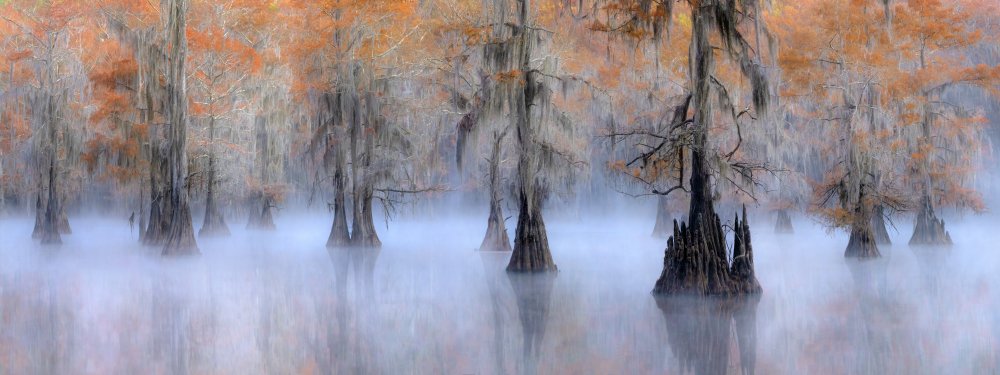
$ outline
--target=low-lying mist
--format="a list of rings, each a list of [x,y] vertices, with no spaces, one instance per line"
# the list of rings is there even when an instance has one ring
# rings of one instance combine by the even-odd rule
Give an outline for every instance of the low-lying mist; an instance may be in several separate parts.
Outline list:
[[[610,215],[551,215],[546,223],[558,275],[530,278],[504,273],[509,253],[476,252],[485,228],[485,215],[452,215],[432,220],[403,219],[378,226],[382,250],[326,249],[331,217],[318,214],[280,215],[275,232],[249,232],[234,224],[230,239],[199,239],[200,257],[161,258],[157,249],[142,247],[124,219],[92,216],[70,217],[74,232],[57,248],[42,247],[31,240],[32,218],[2,218],[0,226],[0,373],[106,374],[163,373],[567,374],[668,373],[832,373],[883,374],[990,373],[1000,370],[1000,254],[994,241],[998,217],[978,216],[948,221],[955,244],[950,250],[907,247],[910,223],[896,223],[892,246],[882,246],[883,259],[863,262],[844,260],[845,233],[829,233],[806,218],[794,218],[795,234],[773,235],[773,218],[765,214],[751,215],[756,272],[765,293],[757,300],[657,299],[649,293],[661,270],[666,239],[651,237],[652,216],[622,213]]]

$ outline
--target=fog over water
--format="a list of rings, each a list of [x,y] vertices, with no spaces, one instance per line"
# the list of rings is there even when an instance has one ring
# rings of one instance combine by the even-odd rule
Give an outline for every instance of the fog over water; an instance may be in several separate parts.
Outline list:
[[[1000,257],[994,239],[999,217],[991,215],[947,219],[955,245],[949,250],[915,250],[906,245],[912,224],[898,221],[899,233],[892,232],[895,245],[881,247],[884,259],[860,262],[843,259],[847,234],[827,231],[804,217],[794,218],[795,235],[772,234],[773,218],[763,212],[750,215],[757,276],[765,292],[758,300],[656,299],[649,293],[661,270],[666,240],[651,237],[651,214],[549,215],[547,224],[558,275],[537,277],[511,276],[503,271],[510,253],[476,252],[483,235],[486,214],[444,216],[431,220],[404,219],[377,226],[384,244],[382,250],[329,250],[324,246],[331,220],[326,214],[280,214],[276,232],[248,232],[234,224],[231,239],[199,240],[202,256],[170,259],[138,244],[125,219],[71,215],[73,230],[61,248],[43,248],[30,239],[33,218],[0,218],[0,373],[232,373],[507,374],[729,373],[994,374],[1000,367]]]

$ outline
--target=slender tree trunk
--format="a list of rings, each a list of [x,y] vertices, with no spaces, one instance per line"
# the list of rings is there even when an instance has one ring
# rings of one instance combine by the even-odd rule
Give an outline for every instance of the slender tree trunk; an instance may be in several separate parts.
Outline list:
[[[353,207],[354,211],[351,235],[351,242],[353,246],[365,248],[381,248],[381,242],[377,235],[373,221],[372,205],[373,195],[373,188],[369,169],[371,165],[371,155],[375,151],[374,140],[376,122],[369,123],[370,129],[365,129],[361,121],[357,121],[353,124],[351,133],[352,169],[354,180],[354,202]],[[366,100],[368,107],[374,106],[375,96],[370,94]],[[362,134],[364,138],[363,150],[358,149]],[[375,115],[368,118],[373,119]]]
[[[340,247],[348,245],[350,241],[346,216],[345,197],[346,193],[345,158],[344,148],[338,143],[335,147],[335,158],[334,183],[335,192],[334,203],[334,219],[330,234],[328,238],[327,247]]]
[[[216,168],[216,158],[214,145],[215,139],[215,120],[214,116],[210,116],[209,121],[209,146],[208,179],[206,205],[205,215],[202,227],[198,235],[203,237],[220,236],[230,236],[230,231],[221,212],[218,207],[215,196],[217,175]]]
[[[169,132],[168,167],[170,171],[169,190],[169,200],[172,207],[170,221],[170,226],[162,255],[184,255],[197,254],[199,251],[196,243],[186,187],[188,170],[186,148],[187,104],[185,67],[187,50],[186,27],[187,0],[170,0],[168,9],[169,55],[170,64],[169,77],[170,89],[168,99],[170,121]]]
[[[892,241],[887,229],[885,210],[883,204],[877,204],[873,207],[872,224],[873,235],[877,245],[891,245]]]
[[[59,231],[59,200],[60,196],[58,192],[59,185],[58,174],[58,130],[53,98],[46,93],[45,102],[45,122],[48,132],[47,146],[48,160],[47,200],[44,209],[44,215],[39,236],[42,244],[61,244],[62,240]],[[50,69],[48,82],[52,83],[52,73]],[[47,64],[52,64],[51,59]]]
[[[654,294],[739,295],[761,293],[761,288],[755,277],[749,228],[744,206],[742,222],[737,215],[733,227],[737,229],[734,237],[733,262],[729,262],[725,237],[720,219],[715,213],[711,193],[710,170],[707,159],[708,144],[707,139],[709,126],[712,122],[712,110],[709,105],[710,83],[711,75],[714,70],[714,60],[708,32],[712,24],[712,7],[700,7],[692,10],[692,38],[689,55],[692,84],[692,102],[695,112],[693,142],[691,149],[690,204],[688,217],[690,224],[674,222],[673,236],[669,239],[664,258],[664,268],[653,289]]]
[[[257,150],[260,172],[260,180],[261,188],[256,203],[260,205],[259,209],[255,208],[250,212],[247,225],[247,229],[268,230],[275,230],[276,228],[273,219],[272,208],[274,204],[272,197],[265,191],[265,187],[270,183],[269,173],[269,162],[271,155],[270,140],[267,131],[267,119],[259,115],[256,119],[255,130],[257,138]]]
[[[669,201],[667,196],[663,195],[659,195],[657,199],[657,208],[656,219],[652,235],[655,237],[667,238],[671,233],[671,228],[672,228],[670,215],[668,207]]]
[[[507,233],[501,204],[500,177],[499,165],[500,161],[502,141],[505,133],[496,136],[494,140],[491,154],[489,172],[490,184],[489,188],[490,192],[490,210],[486,235],[479,249],[482,251],[511,251],[510,241]]]
[[[933,180],[930,172],[931,168],[930,161],[932,156],[933,146],[931,138],[931,126],[934,118],[933,112],[925,106],[924,113],[924,120],[922,124],[922,136],[918,144],[923,157],[918,164],[919,172],[922,178],[920,206],[916,220],[913,233],[909,241],[909,245],[928,245],[947,246],[953,244],[950,235],[946,230],[943,219],[937,218],[934,207]],[[921,60],[923,66],[923,49],[921,49]]]

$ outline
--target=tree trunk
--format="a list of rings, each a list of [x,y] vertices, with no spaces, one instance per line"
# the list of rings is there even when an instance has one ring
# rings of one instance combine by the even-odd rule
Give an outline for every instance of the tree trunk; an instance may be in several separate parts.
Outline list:
[[[223,237],[230,236],[230,231],[223,216],[218,207],[215,196],[216,186],[216,165],[214,145],[215,137],[215,116],[209,118],[209,146],[208,179],[206,205],[205,215],[202,227],[199,232],[199,236],[206,237]]]
[[[268,164],[271,156],[270,140],[267,131],[267,119],[261,116],[257,116],[255,120],[255,127],[257,146],[257,159],[260,169],[260,182],[261,188],[256,203],[262,206],[258,209],[254,208],[249,214],[247,226],[248,229],[264,230],[276,230],[272,213],[273,199],[265,189],[270,183]]]
[[[162,255],[190,255],[199,253],[194,234],[192,219],[188,199],[188,192],[186,188],[188,168],[186,150],[187,102],[185,65],[186,61],[187,41],[185,33],[187,5],[186,0],[172,0],[167,3],[168,7],[169,59],[170,64],[168,105],[169,111],[169,151],[167,160],[169,171],[168,197],[171,208],[168,232]]]
[[[922,136],[918,144],[924,156],[918,164],[922,178],[922,193],[918,215],[915,224],[914,231],[909,242],[910,245],[927,245],[948,246],[953,244],[950,235],[946,230],[943,220],[936,217],[933,201],[933,185],[930,162],[932,156],[933,146],[931,139],[931,125],[934,119],[934,113],[929,107],[925,106],[924,111],[924,120],[922,124]],[[921,63],[924,67],[923,50],[921,47]]]
[[[695,112],[693,142],[691,149],[690,204],[688,217],[691,225],[674,222],[673,235],[669,240],[664,259],[664,268],[653,289],[654,294],[736,295],[762,293],[754,274],[750,234],[744,206],[742,222],[737,215],[734,225],[736,229],[732,264],[728,261],[725,236],[719,217],[714,213],[708,164],[706,158],[708,127],[712,122],[712,111],[709,105],[709,81],[714,65],[708,30],[711,24],[711,7],[702,7],[692,10],[693,27],[690,55],[693,88],[692,97]]]
[[[667,195],[659,195],[657,199],[657,210],[656,219],[652,235],[655,237],[666,238],[670,235],[671,227],[671,220],[668,205],[669,201]]]
[[[878,204],[873,208],[874,212],[871,220],[874,239],[876,244],[881,245],[891,245],[892,242],[887,230],[887,224],[885,220],[884,205]]]
[[[483,240],[480,246],[480,251],[511,251],[510,242],[506,228],[501,204],[500,177],[499,165],[501,153],[502,140],[504,135],[502,134],[495,137],[491,153],[489,173],[490,183],[490,210],[487,231]]]
[[[328,238],[327,247],[342,247],[348,245],[350,241],[346,216],[346,205],[345,157],[343,147],[337,144],[336,149],[334,179],[335,196],[334,201],[334,219],[330,234]]]
[[[59,185],[58,176],[58,133],[53,100],[51,96],[47,95],[45,100],[46,112],[45,124],[48,129],[47,150],[48,171],[47,186],[47,197],[43,212],[37,213],[43,216],[39,230],[38,237],[42,244],[62,244],[59,228],[59,217],[60,209],[59,200],[60,196],[58,192]]]
[[[855,217],[852,223],[851,232],[849,242],[845,251],[845,257],[852,258],[877,258],[881,256],[876,243],[871,219],[873,209],[868,207],[865,201],[866,199],[863,185],[860,190],[859,202],[855,208]]]
[[[948,246],[952,245],[952,240],[949,233],[945,230],[945,226],[943,220],[936,217],[931,197],[924,195],[921,199],[921,203],[915,224],[914,231],[909,242],[910,245],[925,245]]]
[[[377,248],[381,247],[381,242],[376,232],[373,221],[372,206],[373,194],[371,186],[365,185],[360,190],[355,192],[353,226],[351,233],[351,245],[363,248]]]
[[[789,215],[787,210],[781,209],[776,212],[775,233],[782,234],[790,234],[794,233],[794,229]]]
[[[541,210],[542,199],[536,190],[535,176],[538,172],[537,158],[539,150],[535,143],[531,112],[538,83],[530,69],[531,45],[531,34],[528,29],[531,5],[529,0],[518,1],[520,27],[516,31],[515,37],[521,38],[518,66],[520,65],[524,88],[513,104],[518,142],[520,149],[518,166],[519,188],[519,212],[512,255],[507,268],[507,272],[541,272],[558,271],[552,258]]]

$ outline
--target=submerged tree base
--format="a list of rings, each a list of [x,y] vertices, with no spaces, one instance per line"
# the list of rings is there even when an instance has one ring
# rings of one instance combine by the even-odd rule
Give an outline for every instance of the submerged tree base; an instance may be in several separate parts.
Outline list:
[[[558,271],[552,258],[547,238],[544,222],[539,211],[531,215],[526,203],[522,201],[515,237],[515,244],[511,258],[507,268],[507,272],[545,272]]]
[[[480,251],[499,251],[503,252],[512,250],[506,229],[504,220],[499,202],[494,202],[491,207],[486,234],[479,248]]]
[[[727,259],[725,235],[720,221],[717,215],[710,211],[707,219],[703,216],[699,217],[702,222],[689,228],[685,222],[679,225],[674,220],[674,235],[669,239],[664,258],[664,268],[652,292],[657,295],[726,295],[759,294],[762,290],[755,276],[749,226],[746,219],[745,205],[743,211],[743,221],[737,214],[734,224],[735,231],[732,263]]]
[[[873,232],[870,226],[856,226],[852,228],[849,242],[845,251],[845,257],[850,258],[868,259],[881,257],[877,244],[873,235]]]
[[[943,219],[937,218],[934,211],[929,198],[925,197],[922,201],[921,208],[915,223],[914,231],[908,244],[912,245],[949,246],[953,244],[950,234],[945,229],[945,225]]]

